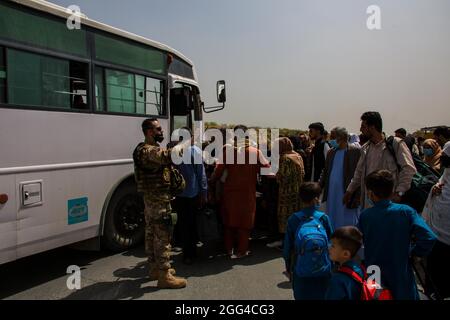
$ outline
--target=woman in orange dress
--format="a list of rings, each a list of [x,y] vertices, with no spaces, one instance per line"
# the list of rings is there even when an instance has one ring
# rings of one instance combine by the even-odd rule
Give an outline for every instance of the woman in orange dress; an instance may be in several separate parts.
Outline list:
[[[224,243],[228,254],[233,258],[240,258],[248,255],[249,239],[250,233],[254,225],[256,206],[256,188],[257,176],[262,167],[269,167],[269,163],[258,149],[250,145],[247,138],[244,143],[234,145],[233,150],[234,160],[232,164],[227,161],[225,152],[223,161],[217,164],[211,180],[214,182],[220,179],[225,174],[221,204],[221,214],[223,219],[224,229]],[[245,156],[245,163],[241,164],[237,163],[238,158]],[[250,163],[249,159],[257,159],[256,163]],[[235,244],[237,239],[237,247]]]

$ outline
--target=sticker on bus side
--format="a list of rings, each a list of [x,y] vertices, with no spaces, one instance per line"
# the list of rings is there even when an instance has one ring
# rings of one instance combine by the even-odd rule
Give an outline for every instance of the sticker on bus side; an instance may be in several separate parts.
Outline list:
[[[88,220],[88,200],[87,196],[82,198],[72,199],[68,200],[68,224],[70,225],[79,223]]]

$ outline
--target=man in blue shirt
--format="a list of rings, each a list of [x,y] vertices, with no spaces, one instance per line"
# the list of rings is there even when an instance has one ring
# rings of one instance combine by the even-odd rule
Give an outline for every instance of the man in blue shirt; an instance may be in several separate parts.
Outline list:
[[[207,179],[204,166],[202,159],[202,150],[191,142],[191,146],[186,149],[189,161],[176,165],[185,180],[186,186],[182,193],[178,194],[174,202],[174,207],[178,215],[178,219],[177,226],[181,240],[183,252],[183,262],[191,265],[196,256],[197,229],[196,222],[196,215],[198,208],[206,204],[207,192]],[[192,131],[188,128],[184,127],[179,130],[186,130],[185,135],[189,134],[193,142]]]
[[[430,253],[437,237],[414,209],[406,205],[393,203],[390,199],[393,195],[394,183],[394,176],[388,170],[377,170],[366,177],[365,182],[369,198],[374,206],[362,212],[359,222],[359,228],[363,234],[363,241],[365,248],[365,266],[377,265],[381,270],[381,284],[391,291],[395,300],[418,300],[419,298],[411,264],[411,257],[424,257]]]

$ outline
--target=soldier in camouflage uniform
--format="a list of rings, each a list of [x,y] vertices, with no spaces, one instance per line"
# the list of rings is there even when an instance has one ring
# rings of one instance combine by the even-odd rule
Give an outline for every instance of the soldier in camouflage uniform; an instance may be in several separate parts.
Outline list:
[[[153,118],[144,120],[142,124],[142,128],[145,138],[145,142],[138,145],[133,153],[133,157],[135,161],[135,175],[138,192],[143,193],[145,206],[145,250],[148,255],[148,259],[150,270],[150,281],[158,280],[158,288],[182,288],[186,286],[186,280],[181,278],[174,277],[175,270],[171,268],[170,261],[170,255],[171,247],[170,242],[173,230],[173,226],[166,222],[170,219],[171,211],[170,176],[164,168],[171,163],[171,149],[163,149],[157,144],[163,141],[163,132],[158,120]]]

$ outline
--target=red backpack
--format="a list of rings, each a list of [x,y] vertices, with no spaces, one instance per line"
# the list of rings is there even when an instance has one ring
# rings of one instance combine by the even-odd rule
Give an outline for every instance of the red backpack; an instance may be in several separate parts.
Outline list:
[[[349,267],[345,266],[341,266],[338,271],[348,275],[362,285],[361,296],[361,300],[393,300],[392,294],[390,290],[386,288],[384,288],[379,284],[373,280],[368,281],[368,277],[364,266],[360,266],[364,274],[364,279],[359,274]]]

